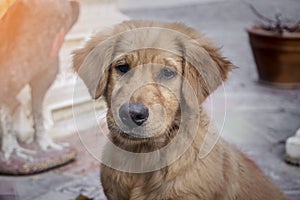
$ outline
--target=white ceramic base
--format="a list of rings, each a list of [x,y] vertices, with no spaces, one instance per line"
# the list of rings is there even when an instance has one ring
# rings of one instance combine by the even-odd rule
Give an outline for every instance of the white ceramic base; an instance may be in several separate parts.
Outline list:
[[[286,142],[286,155],[288,159],[288,160],[292,160],[292,162],[297,162],[295,163],[300,164],[300,128],[299,128],[294,136],[288,138]]]

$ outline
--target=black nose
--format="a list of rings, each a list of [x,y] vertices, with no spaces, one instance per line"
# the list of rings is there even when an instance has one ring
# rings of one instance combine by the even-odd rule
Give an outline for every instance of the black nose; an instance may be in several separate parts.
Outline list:
[[[136,103],[126,103],[122,105],[119,110],[119,116],[123,123],[128,126],[132,128],[137,126],[141,126],[148,118],[149,117],[149,113],[148,108],[143,105],[144,104]]]

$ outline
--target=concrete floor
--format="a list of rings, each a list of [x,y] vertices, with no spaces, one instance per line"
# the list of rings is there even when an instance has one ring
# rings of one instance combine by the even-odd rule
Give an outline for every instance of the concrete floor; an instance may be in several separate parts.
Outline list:
[[[241,1],[223,1],[195,1],[191,4],[182,4],[178,6],[171,4],[162,8],[144,6],[134,7],[121,7],[124,14],[133,19],[142,19],[166,21],[177,21],[182,22],[204,33],[222,47],[223,54],[239,68],[234,70],[225,85],[227,99],[226,114],[225,122],[223,118],[225,109],[222,89],[218,90],[214,98],[217,102],[215,106],[216,114],[214,119],[219,129],[223,128],[222,134],[224,138],[248,154],[281,189],[294,200],[300,200],[300,168],[284,163],[284,143],[286,138],[294,134],[300,126],[300,90],[279,89],[259,84],[257,80],[257,74],[245,31],[246,27],[257,20],[246,4]],[[100,187],[98,167],[97,161],[85,150],[77,136],[73,136],[64,139],[75,145],[80,150],[77,162],[59,169],[38,175],[26,177],[0,177],[0,181],[11,188],[11,193],[23,200],[73,199],[81,192],[97,199],[105,199]],[[288,0],[284,1],[278,0],[250,0],[253,4],[266,15],[271,16],[273,12],[280,11],[295,19],[299,18],[300,3],[296,0]],[[87,137],[96,130],[92,129],[84,132]]]

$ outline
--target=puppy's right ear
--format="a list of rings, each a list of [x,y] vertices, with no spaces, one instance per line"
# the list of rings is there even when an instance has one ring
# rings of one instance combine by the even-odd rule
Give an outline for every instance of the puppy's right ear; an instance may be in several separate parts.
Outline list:
[[[92,98],[95,99],[99,98],[105,91],[109,75],[109,68],[112,60],[113,44],[113,39],[109,37],[109,34],[100,33],[93,38],[89,40],[83,48],[73,51],[73,67],[83,81],[87,87]]]

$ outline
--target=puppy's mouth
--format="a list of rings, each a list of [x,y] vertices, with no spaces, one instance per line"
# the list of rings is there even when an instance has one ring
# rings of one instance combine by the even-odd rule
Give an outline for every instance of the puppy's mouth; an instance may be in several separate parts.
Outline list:
[[[161,129],[163,128],[161,128],[158,123],[157,126],[153,126],[147,125],[146,124],[142,126],[129,127],[125,125],[120,125],[123,127],[119,127],[121,136],[127,138],[125,139],[138,140],[143,140],[153,138],[157,136],[159,132],[163,131]]]
[[[176,135],[175,131],[179,129],[179,126],[175,123],[171,125],[166,127],[167,128],[157,127],[152,127],[151,130],[146,128],[143,129],[142,127],[139,127],[139,131],[137,131],[137,129],[129,131],[121,131],[119,128],[119,135],[124,139],[134,141],[141,141],[143,142],[160,140],[161,142],[161,138],[167,138],[165,139],[170,140]]]
[[[148,137],[142,137],[141,135],[133,133],[134,132],[120,132],[120,134],[123,138],[131,140],[144,140]]]

